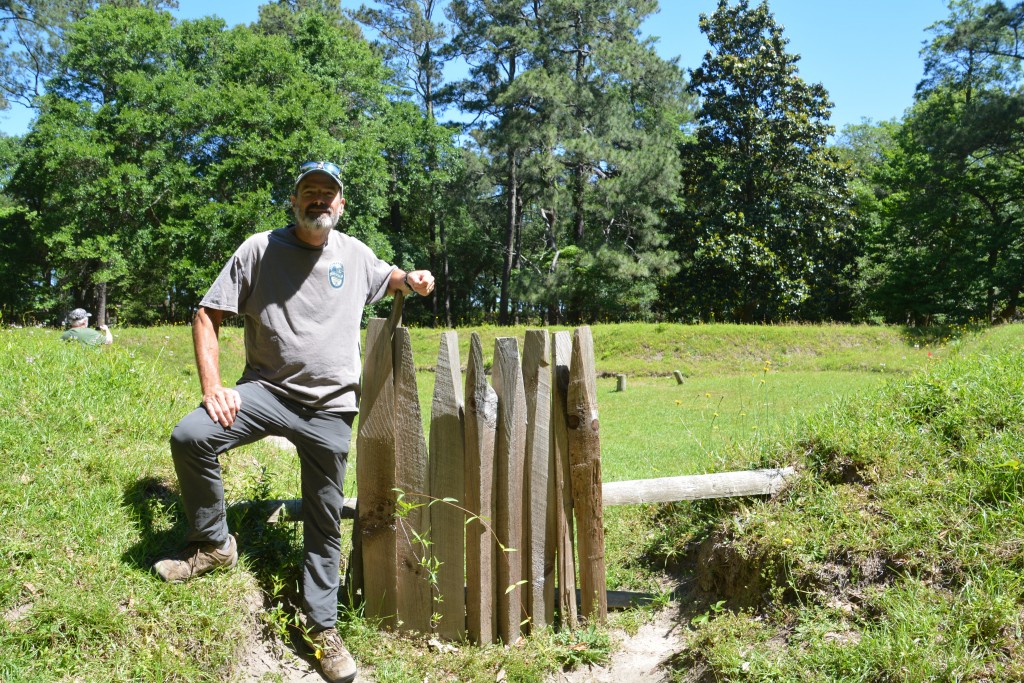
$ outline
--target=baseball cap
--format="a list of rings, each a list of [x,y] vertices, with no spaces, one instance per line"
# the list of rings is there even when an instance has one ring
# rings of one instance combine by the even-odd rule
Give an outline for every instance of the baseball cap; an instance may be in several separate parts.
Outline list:
[[[299,174],[295,181],[295,189],[297,190],[299,183],[307,176],[314,173],[322,173],[328,175],[338,186],[343,195],[343,185],[340,176],[341,170],[339,166],[331,162],[319,161],[306,161],[299,166]]]
[[[74,308],[67,316],[67,322],[77,322],[88,318],[92,315],[86,311],[82,308]]]

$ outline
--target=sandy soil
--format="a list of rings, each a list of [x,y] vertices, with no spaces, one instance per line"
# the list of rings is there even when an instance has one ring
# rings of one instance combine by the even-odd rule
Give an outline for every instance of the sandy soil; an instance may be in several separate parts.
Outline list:
[[[633,683],[661,683],[669,679],[664,664],[684,647],[684,631],[672,617],[678,611],[668,608],[656,615],[654,620],[644,625],[632,636],[623,631],[612,631],[615,645],[610,661],[604,666],[585,667],[569,672],[561,672],[549,678],[550,683],[607,683],[622,681]],[[242,666],[241,683],[322,683],[322,678],[311,662],[298,657],[291,651],[254,636],[252,647],[248,648],[249,658]],[[356,683],[375,683],[372,670],[364,668],[360,670]]]
[[[684,648],[684,631],[672,617],[679,611],[670,607],[659,612],[653,621],[645,624],[632,636],[622,631],[613,631],[612,635],[616,638],[616,644],[610,660],[605,666],[585,667],[572,672],[560,673],[551,679],[552,683],[606,683],[626,681],[630,683],[660,683],[669,679],[665,667],[668,660]]]

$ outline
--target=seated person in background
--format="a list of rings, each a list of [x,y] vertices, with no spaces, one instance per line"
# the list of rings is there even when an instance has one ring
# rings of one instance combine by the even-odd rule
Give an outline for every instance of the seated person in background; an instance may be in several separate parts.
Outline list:
[[[81,308],[76,308],[69,313],[66,320],[69,328],[60,338],[65,341],[78,341],[85,345],[96,346],[113,343],[113,338],[108,327],[102,324],[97,327],[99,331],[88,328],[88,318],[92,315]]]

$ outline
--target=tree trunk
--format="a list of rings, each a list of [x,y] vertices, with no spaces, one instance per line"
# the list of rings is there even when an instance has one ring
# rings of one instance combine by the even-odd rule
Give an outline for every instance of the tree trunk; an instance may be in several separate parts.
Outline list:
[[[97,310],[94,322],[97,325],[103,325],[107,324],[106,304],[107,282],[103,282],[96,285],[97,303]]]
[[[551,263],[548,269],[549,287],[546,298],[548,299],[546,310],[543,315],[545,325],[554,325],[560,322],[558,294],[558,288],[556,280],[557,266],[560,253],[558,247],[556,232],[557,213],[555,209],[542,209],[541,213],[547,225],[546,236],[546,246],[553,254]]]
[[[507,210],[507,221],[505,235],[505,250],[503,264],[499,310],[499,324],[508,325],[510,321],[510,283],[514,260],[514,253],[516,241],[516,221],[518,210],[518,191],[517,162],[515,150],[510,150],[509,159]]]
[[[434,209],[431,209],[428,217],[429,241],[429,260],[431,273],[438,274],[438,257],[441,251],[439,244],[436,216]],[[433,325],[436,326],[439,316],[439,297],[436,292],[430,301]]]
[[[443,220],[438,226],[438,231],[440,243],[440,278],[443,315],[444,323],[446,328],[452,328],[453,324],[451,312],[451,290],[449,284],[449,255],[447,247],[446,229]],[[431,219],[433,222],[434,218],[432,213]]]

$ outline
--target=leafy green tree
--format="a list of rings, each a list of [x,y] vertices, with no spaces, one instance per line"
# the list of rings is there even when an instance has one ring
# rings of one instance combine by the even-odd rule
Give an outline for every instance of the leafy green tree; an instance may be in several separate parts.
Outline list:
[[[441,85],[444,63],[451,58],[444,50],[448,36],[446,25],[434,19],[439,12],[440,3],[435,0],[383,0],[374,7],[362,6],[352,15],[356,20],[374,30],[379,37],[389,63],[395,71],[401,85],[410,87],[423,107],[428,118],[433,118],[438,89]]]
[[[7,109],[13,101],[29,108],[36,108],[36,99],[42,94],[45,81],[51,76],[63,50],[63,33],[71,23],[96,6],[105,3],[88,0],[6,0],[0,3],[0,109]],[[178,7],[176,0],[108,0],[107,4],[114,4],[123,6],[142,5],[157,9]]]
[[[9,188],[31,210],[33,231],[45,239],[57,284],[74,302],[103,307],[103,291],[115,302],[122,320],[187,319],[222,262],[247,235],[282,225],[289,220],[287,201],[297,162],[309,158],[332,158],[346,166],[346,181],[359,192],[346,213],[344,228],[371,243],[384,257],[392,256],[391,246],[377,228],[386,206],[387,180],[381,157],[387,101],[383,66],[356,34],[320,12],[300,12],[287,33],[270,35],[245,26],[227,30],[219,18],[175,24],[170,15],[145,8],[104,6],[80,19],[69,32],[59,75],[49,83],[39,118],[26,141],[26,154]]]
[[[879,313],[874,306],[878,284],[884,277],[881,271],[886,267],[870,256],[871,246],[878,243],[886,228],[882,218],[881,202],[892,192],[882,173],[896,148],[896,138],[902,125],[893,120],[876,123],[868,121],[846,126],[838,138],[835,149],[840,158],[850,166],[851,176],[849,187],[852,199],[851,207],[855,229],[857,262],[849,283],[854,319],[871,320]]]
[[[831,103],[823,85],[806,83],[797,72],[799,56],[786,51],[787,41],[765,2],[753,8],[744,0],[733,5],[721,0],[713,15],[701,15],[700,27],[712,44],[701,65],[692,71],[688,90],[701,99],[694,138],[682,145],[684,193],[680,228],[675,245],[682,254],[683,270],[675,291],[685,293],[677,312],[682,315],[749,322],[787,319],[810,309],[822,317],[845,317],[847,305],[814,306],[816,298],[839,287],[830,279],[849,262],[851,222],[846,168],[827,144]]]
[[[498,320],[508,322],[522,314],[555,321],[645,316],[657,295],[657,283],[674,268],[663,233],[663,207],[673,204],[678,181],[675,148],[679,126],[686,114],[677,67],[657,56],[650,41],[641,40],[638,27],[656,6],[653,2],[551,0],[546,2],[453,2],[451,15],[458,29],[454,43],[471,64],[470,77],[455,89],[463,108],[481,118],[474,137],[493,172],[495,192],[504,202],[503,235],[484,238],[502,243],[503,261]]]
[[[443,198],[450,195],[451,169],[447,162],[455,161],[453,129],[437,125],[435,111],[444,64],[452,55],[445,49],[449,31],[445,25],[435,20],[440,4],[434,0],[386,0],[375,7],[362,6],[352,15],[356,20],[369,27],[377,34],[387,60],[394,70],[401,91],[410,93],[422,111],[420,124],[410,119],[407,126],[390,126],[390,131],[410,133],[395,145],[388,143],[388,159],[395,187],[392,192],[391,227],[393,234],[403,233],[408,240],[410,227],[425,232],[426,258],[438,281],[434,296],[430,299],[435,319],[450,327],[452,323],[452,290],[449,284],[450,269],[447,221],[439,218],[445,211]],[[400,106],[395,109],[410,115],[414,112]],[[397,188],[401,183],[406,186],[405,192]]]
[[[478,142],[487,152],[495,183],[499,187],[505,210],[501,239],[503,257],[498,318],[502,325],[512,321],[513,272],[518,270],[520,258],[522,203],[521,165],[526,152],[523,141],[530,124],[528,103],[517,97],[511,87],[529,67],[529,58],[536,36],[534,3],[521,0],[453,0],[448,8],[448,16],[456,28],[452,47],[468,62],[468,78],[453,85],[451,96],[458,100],[463,111],[477,118],[481,125],[474,131]]]
[[[657,283],[675,271],[674,257],[666,248],[663,211],[674,203],[678,189],[678,130],[689,114],[678,67],[655,54],[652,39],[640,39],[640,25],[656,8],[655,2],[557,0],[546,4],[540,16],[538,46],[529,75],[518,83],[522,98],[531,102],[541,125],[532,125],[532,145],[538,150],[524,167],[530,203],[542,210],[530,212],[543,235],[544,252],[533,256],[547,271],[538,295],[547,300],[550,322],[564,317],[572,321],[645,317],[657,296]]]
[[[967,0],[951,3],[950,16],[932,27],[934,38],[924,51],[926,71],[916,103],[903,124],[887,163],[879,171],[880,182],[891,189],[880,202],[881,228],[868,243],[866,266],[875,281],[868,300],[886,319],[924,323],[941,318],[1003,320],[1017,316],[1024,279],[1024,230],[1019,189],[1024,183],[1024,94],[1022,90],[1020,40],[1024,2],[1008,8],[1002,1],[981,6]]]
[[[45,242],[31,228],[33,215],[30,209],[7,191],[13,170],[17,167],[24,152],[23,138],[0,135],[0,188],[4,189],[0,195],[0,321],[19,323],[40,319],[40,312],[52,308],[55,303],[53,290],[49,285],[50,273]]]

